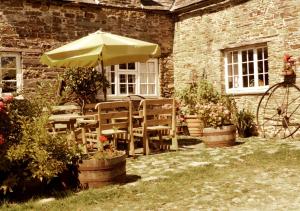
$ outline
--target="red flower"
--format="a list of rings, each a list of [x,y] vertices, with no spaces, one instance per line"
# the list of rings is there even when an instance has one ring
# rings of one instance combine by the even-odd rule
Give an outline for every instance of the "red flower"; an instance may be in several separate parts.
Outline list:
[[[4,110],[5,106],[4,102],[0,101],[0,111]]]
[[[4,144],[5,143],[4,138],[2,134],[0,134],[0,145]]]
[[[284,62],[289,62],[289,61],[291,58],[292,57],[288,54],[284,54],[284,57],[283,58]]]
[[[14,98],[13,97],[12,95],[7,95],[9,96],[6,96],[2,99],[4,99],[4,102],[12,102]]]
[[[101,135],[99,139],[101,141],[99,142],[106,143],[104,142],[108,141],[107,137],[102,135]]]

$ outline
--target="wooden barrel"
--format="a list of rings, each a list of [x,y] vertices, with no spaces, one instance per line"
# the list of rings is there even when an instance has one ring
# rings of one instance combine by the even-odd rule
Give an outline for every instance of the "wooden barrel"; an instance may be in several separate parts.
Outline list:
[[[204,128],[203,131],[203,141],[207,147],[224,147],[231,146],[235,145],[236,135],[236,127],[233,125],[227,125],[229,126],[224,126],[216,128]]]
[[[125,153],[120,156],[107,159],[95,159],[83,160],[83,162],[79,164],[79,180],[83,188],[97,188],[106,185],[115,183],[122,182],[126,179],[126,155]]]
[[[198,137],[203,135],[203,125],[201,121],[197,116],[198,115],[187,115],[185,119],[189,131],[189,135],[193,137]]]

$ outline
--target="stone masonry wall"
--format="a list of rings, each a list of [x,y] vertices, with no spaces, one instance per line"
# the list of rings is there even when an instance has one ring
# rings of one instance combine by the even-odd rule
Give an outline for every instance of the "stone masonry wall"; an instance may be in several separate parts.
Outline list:
[[[283,77],[279,75],[283,66],[283,57],[284,53],[288,53],[298,57],[300,56],[300,4],[299,0],[253,0],[235,1],[233,0],[223,4],[217,3],[205,9],[197,10],[183,14],[179,14],[177,22],[175,24],[174,47],[174,77],[176,89],[185,82],[191,80],[192,72],[196,72],[200,75],[207,75],[208,79],[220,90],[224,91],[225,88],[223,56],[222,51],[231,47],[242,47],[251,44],[267,42],[269,57],[269,71],[270,85],[283,80]],[[247,107],[255,111],[261,95],[241,95],[236,97],[239,108]],[[300,85],[298,78],[296,83]]]
[[[0,51],[13,51],[22,53],[25,91],[33,91],[37,81],[41,79],[56,79],[57,73],[63,71],[62,69],[50,68],[41,65],[39,59],[42,53],[55,48],[100,29],[104,31],[160,44],[162,55],[160,60],[161,82],[161,96],[170,96],[174,90],[165,87],[172,87],[173,81],[173,64],[169,62],[173,49],[173,36],[174,26],[172,17],[162,12],[153,12],[144,10],[107,7],[97,5],[81,4],[77,4],[68,2],[52,1],[30,0],[0,0]]]

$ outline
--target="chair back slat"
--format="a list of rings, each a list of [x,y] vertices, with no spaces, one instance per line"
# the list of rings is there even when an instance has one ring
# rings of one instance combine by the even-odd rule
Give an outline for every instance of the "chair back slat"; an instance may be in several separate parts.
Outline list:
[[[101,132],[103,130],[108,130],[113,129],[111,130],[126,129],[126,131],[129,126],[128,121],[125,122],[112,123],[106,124],[100,124],[100,128]]]
[[[170,119],[155,119],[151,120],[147,120],[147,126],[157,126],[159,125],[170,126],[171,128],[172,124],[172,120]]]

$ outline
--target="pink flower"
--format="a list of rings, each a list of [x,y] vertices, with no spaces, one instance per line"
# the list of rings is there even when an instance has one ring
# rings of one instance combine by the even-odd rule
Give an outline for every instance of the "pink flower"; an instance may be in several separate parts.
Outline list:
[[[2,99],[4,99],[4,102],[12,102],[14,98],[12,95],[7,95],[9,96],[6,96]]]

